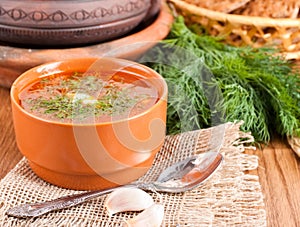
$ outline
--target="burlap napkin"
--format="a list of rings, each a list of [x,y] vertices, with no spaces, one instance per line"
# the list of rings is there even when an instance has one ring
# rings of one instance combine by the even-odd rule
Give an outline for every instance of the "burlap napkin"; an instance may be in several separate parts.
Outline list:
[[[294,152],[300,157],[300,137],[290,136],[292,137],[288,137],[288,142]]]
[[[260,184],[257,176],[245,174],[244,171],[258,168],[258,160],[257,156],[244,154],[245,144],[253,139],[251,135],[240,131],[240,123],[228,123],[217,127],[189,132],[173,136],[168,136],[151,169],[141,180],[148,181],[155,179],[165,167],[194,153],[201,153],[206,151],[210,145],[213,133],[225,129],[223,143],[220,151],[224,156],[223,166],[208,181],[191,191],[177,194],[163,193],[158,194],[150,192],[155,201],[162,200],[164,204],[165,214],[163,226],[193,226],[197,227],[206,226],[266,226],[266,214]],[[26,219],[19,219],[5,215],[5,211],[9,208],[23,203],[43,201],[78,192],[64,189],[51,185],[38,178],[30,169],[24,158],[18,164],[0,183],[0,226],[116,226],[122,226],[124,220],[136,216],[137,212],[127,212],[114,215],[109,217],[103,205],[105,196],[75,207],[47,214],[38,218]]]

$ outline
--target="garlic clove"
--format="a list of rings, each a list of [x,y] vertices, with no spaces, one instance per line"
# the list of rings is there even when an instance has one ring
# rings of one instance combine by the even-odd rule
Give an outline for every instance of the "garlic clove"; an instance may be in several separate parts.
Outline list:
[[[136,216],[131,219],[124,221],[126,222],[125,227],[157,227],[161,226],[162,223],[164,218],[164,208],[162,204],[153,204],[153,205],[146,209],[142,212]]]
[[[106,208],[110,216],[114,214],[119,212],[132,211],[140,211],[145,209],[149,207],[154,203],[153,199],[149,194],[142,190],[137,188],[120,188],[115,190],[110,194],[109,194],[106,200],[104,205]]]

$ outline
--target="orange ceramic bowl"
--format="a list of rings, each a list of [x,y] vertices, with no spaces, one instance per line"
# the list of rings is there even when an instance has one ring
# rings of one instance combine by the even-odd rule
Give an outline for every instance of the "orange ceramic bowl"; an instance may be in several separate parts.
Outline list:
[[[74,59],[48,63],[31,69],[22,74],[13,84],[11,90],[11,98],[13,118],[17,144],[20,151],[27,159],[32,170],[40,177],[48,182],[61,187],[78,190],[87,190],[102,189],[131,182],[144,175],[151,166],[156,154],[162,146],[165,136],[167,97],[167,86],[165,81],[158,73],[147,67],[137,63],[125,60],[113,58],[104,58],[98,59],[92,58],[84,59]],[[50,76],[58,73],[83,72],[91,69],[98,71],[110,71],[121,72],[129,77],[137,75],[146,80],[157,90],[158,96],[157,100],[153,106],[138,114],[121,120],[113,120],[105,122],[80,124],[74,123],[64,123],[44,119],[36,116],[24,110],[20,103],[19,94],[28,86],[41,78]]]

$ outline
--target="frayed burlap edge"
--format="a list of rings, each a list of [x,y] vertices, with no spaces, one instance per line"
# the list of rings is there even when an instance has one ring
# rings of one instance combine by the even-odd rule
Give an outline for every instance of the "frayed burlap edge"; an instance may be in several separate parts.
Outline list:
[[[290,137],[288,137],[288,142],[294,152],[300,157],[300,137],[296,137],[292,136]]]
[[[156,178],[165,167],[194,153],[201,153],[211,149],[219,149],[224,156],[224,161],[221,168],[208,181],[191,191],[177,194],[163,193],[158,194],[149,192],[157,202],[162,201],[164,204],[165,214],[163,226],[193,226],[197,227],[206,226],[266,226],[266,214],[258,176],[246,174],[243,171],[256,169],[258,165],[258,157],[254,155],[248,155],[243,153],[245,149],[256,149],[245,145],[254,140],[251,134],[239,131],[242,121],[238,123],[228,123],[214,127],[167,137],[161,150],[158,154],[152,167],[147,174],[139,180],[144,181],[150,181]],[[50,213],[38,218],[26,219],[19,219],[6,216],[5,211],[9,208],[19,204],[48,200],[69,194],[78,193],[74,191],[60,188],[49,184],[38,178],[30,169],[26,160],[22,159],[16,166],[0,183],[0,226],[82,226],[121,226],[125,219],[135,216],[137,212],[127,212],[109,216],[104,208],[105,196],[72,208]],[[218,133],[225,136],[220,140],[223,146],[215,148],[214,140],[219,137]],[[214,137],[217,132],[218,137]]]

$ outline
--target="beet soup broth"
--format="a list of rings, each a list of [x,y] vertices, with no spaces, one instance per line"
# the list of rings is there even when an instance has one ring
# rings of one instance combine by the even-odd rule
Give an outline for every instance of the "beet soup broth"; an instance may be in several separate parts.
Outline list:
[[[158,100],[158,91],[149,81],[137,75],[128,74],[120,72],[114,73],[84,72],[74,72],[69,74],[63,73],[44,77],[28,86],[19,94],[20,104],[26,111],[38,117],[51,121],[56,121],[66,123],[76,122],[77,123],[90,123],[94,122],[98,123],[124,119],[130,117],[140,114],[153,106]]]

